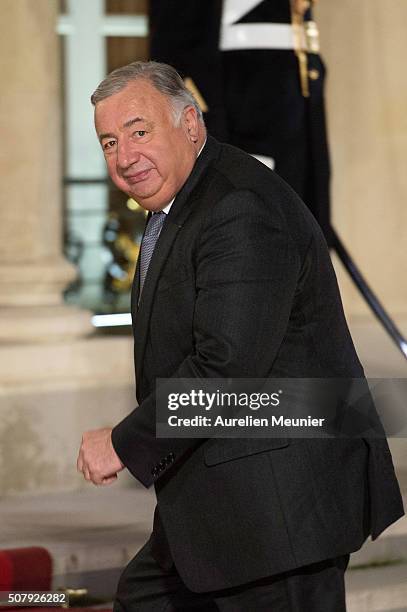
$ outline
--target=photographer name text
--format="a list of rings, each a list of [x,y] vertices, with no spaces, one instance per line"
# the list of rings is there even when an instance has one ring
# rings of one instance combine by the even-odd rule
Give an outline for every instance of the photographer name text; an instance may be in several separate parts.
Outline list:
[[[172,427],[259,427],[322,427],[325,420],[324,418],[316,418],[309,416],[305,418],[288,418],[281,415],[279,416],[272,415],[271,418],[260,418],[249,415],[241,417],[224,417],[219,415],[214,420],[212,417],[199,415],[188,418],[175,415],[168,416],[168,425]]]

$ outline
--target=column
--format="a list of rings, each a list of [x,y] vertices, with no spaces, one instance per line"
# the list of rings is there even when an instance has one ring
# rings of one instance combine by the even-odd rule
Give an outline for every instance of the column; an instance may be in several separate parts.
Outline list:
[[[0,153],[0,342],[51,341],[61,337],[83,336],[91,331],[90,316],[87,312],[63,304],[62,290],[77,276],[74,267],[63,258],[62,250],[61,98],[60,59],[59,42],[56,30],[58,3],[52,0],[1,0],[0,5],[0,20],[4,25],[0,39],[0,73],[2,85],[0,100],[0,125],[3,141]]]

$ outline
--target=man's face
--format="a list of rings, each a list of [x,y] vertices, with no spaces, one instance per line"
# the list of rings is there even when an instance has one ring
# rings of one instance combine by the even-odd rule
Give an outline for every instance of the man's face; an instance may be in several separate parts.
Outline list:
[[[197,134],[201,131],[196,115],[196,111],[191,106],[184,110],[179,126],[175,126],[171,105],[167,97],[157,90],[146,80],[140,79],[128,85],[121,91],[97,103],[95,110],[95,121],[96,129],[104,154],[110,176],[118,188],[126,193],[147,210],[155,211],[161,209],[172,200],[187,179],[194,165],[201,142]]]

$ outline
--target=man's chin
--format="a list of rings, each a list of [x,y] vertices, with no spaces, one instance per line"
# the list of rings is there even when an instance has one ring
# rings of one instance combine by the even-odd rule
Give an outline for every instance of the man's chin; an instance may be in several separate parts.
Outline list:
[[[150,193],[136,193],[133,191],[127,193],[131,198],[137,202],[140,206],[146,210],[154,212],[160,210],[168,204],[168,202],[163,202],[157,191]]]
[[[125,188],[121,187],[123,191],[143,208],[149,211],[156,211],[161,210],[171,201],[174,196],[169,186],[161,180],[151,180],[147,181],[143,181],[134,185],[130,185],[127,183]]]
[[[152,185],[149,186],[145,184],[142,187],[139,183],[136,188],[129,188],[125,191],[128,195],[142,206],[149,201],[155,200],[160,190],[160,186]]]

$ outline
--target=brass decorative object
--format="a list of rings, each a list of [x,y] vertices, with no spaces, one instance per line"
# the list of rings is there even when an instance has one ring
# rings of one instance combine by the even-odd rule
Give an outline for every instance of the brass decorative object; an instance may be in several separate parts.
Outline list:
[[[203,113],[208,112],[209,109],[202,95],[194,82],[191,77],[186,77],[184,80],[185,85],[194,96],[200,107]]]

